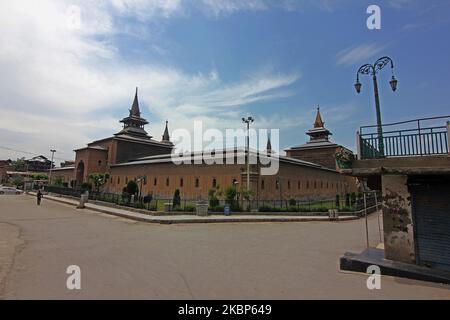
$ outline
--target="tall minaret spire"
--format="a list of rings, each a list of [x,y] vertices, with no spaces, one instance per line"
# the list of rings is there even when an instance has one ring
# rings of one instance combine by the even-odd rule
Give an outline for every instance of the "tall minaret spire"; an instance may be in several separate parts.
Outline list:
[[[120,132],[114,135],[121,135],[125,134],[128,135],[137,136],[141,138],[149,139],[152,137],[147,134],[144,128],[144,126],[149,123],[143,118],[141,116],[138,99],[138,89],[136,86],[136,90],[132,106],[129,110],[129,116],[121,120],[120,122],[123,123],[123,128]]]
[[[323,123],[322,118],[320,112],[320,107],[318,104],[317,108],[317,112],[315,121],[314,126],[314,128],[319,128],[324,127],[324,121]]]
[[[269,134],[267,142],[266,151],[267,154],[271,154],[272,153],[271,138]]]
[[[165,142],[170,143],[170,138],[168,128],[168,122],[166,119],[166,124],[164,132],[162,138],[162,142]]]
[[[138,87],[136,87],[136,90],[134,100],[132,106],[130,110],[130,117],[136,117],[140,118],[140,111],[138,99]]]

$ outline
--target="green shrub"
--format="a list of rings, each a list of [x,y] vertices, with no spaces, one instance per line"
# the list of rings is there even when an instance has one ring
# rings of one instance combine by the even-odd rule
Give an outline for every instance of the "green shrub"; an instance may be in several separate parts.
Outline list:
[[[353,206],[356,202],[357,197],[355,192],[352,192],[351,195],[351,205]]]
[[[294,199],[290,199],[289,202],[289,206],[296,206],[297,205],[297,201]]]
[[[264,206],[259,207],[259,211],[262,212],[282,212],[281,208],[277,207],[273,207],[268,205],[264,205]]]
[[[91,191],[92,189],[92,184],[88,182],[83,182],[85,183],[82,183],[81,187],[82,191]]]
[[[355,208],[351,206],[343,206],[345,207],[341,207],[339,210],[339,212],[354,212],[355,210]]]
[[[213,207],[210,206],[208,209],[209,211],[216,212],[224,212],[224,206],[218,205]]]
[[[196,210],[196,206],[192,204],[188,204],[184,207],[184,211],[187,212],[195,212]]]
[[[126,188],[126,192],[131,195],[135,195],[138,194],[139,188],[137,184],[134,180],[130,180],[127,184]]]
[[[209,207],[214,208],[212,207],[217,207],[219,204],[220,203],[218,197],[220,194],[219,187],[215,187],[217,188],[212,188],[208,190],[208,193]]]

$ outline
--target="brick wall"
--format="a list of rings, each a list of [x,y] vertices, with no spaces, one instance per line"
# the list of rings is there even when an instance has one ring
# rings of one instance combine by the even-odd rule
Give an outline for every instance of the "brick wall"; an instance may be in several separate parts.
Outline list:
[[[335,147],[331,147],[329,148],[310,149],[304,150],[287,150],[286,152],[287,156],[297,159],[319,164],[328,168],[332,169],[336,169],[335,152],[336,154],[337,148]]]
[[[105,192],[120,193],[128,181],[133,180],[140,176],[146,176],[146,184],[142,183],[142,194],[151,193],[155,196],[171,198],[175,190],[179,189],[182,197],[189,199],[207,199],[208,190],[213,186],[214,181],[223,189],[233,185],[233,181],[239,182],[238,189],[246,184],[246,170],[245,165],[176,165],[172,163],[161,163],[157,164],[111,167],[111,179],[105,187]],[[309,198],[333,198],[336,194],[356,191],[356,180],[342,175],[334,171],[323,170],[286,163],[280,163],[280,170],[276,176],[261,176],[257,174],[252,175],[251,188],[261,200],[277,200],[281,197],[286,200],[292,198],[298,199]],[[196,183],[198,178],[198,186]]]

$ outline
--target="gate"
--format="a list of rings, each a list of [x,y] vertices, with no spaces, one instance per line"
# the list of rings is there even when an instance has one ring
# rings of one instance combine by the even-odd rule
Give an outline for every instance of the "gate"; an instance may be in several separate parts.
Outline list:
[[[419,183],[417,182],[410,184],[412,199],[412,205],[414,224],[416,255],[417,263],[423,266],[450,271],[450,185],[441,179],[441,181],[427,182],[423,181]]]

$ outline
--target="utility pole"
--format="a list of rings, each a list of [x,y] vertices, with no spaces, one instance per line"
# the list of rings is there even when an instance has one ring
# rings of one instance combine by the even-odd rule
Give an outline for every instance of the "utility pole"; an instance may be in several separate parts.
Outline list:
[[[250,153],[249,142],[249,135],[250,123],[253,123],[254,121],[255,120],[251,117],[246,118],[248,119],[242,118],[243,123],[246,123],[247,127],[246,138],[246,150],[247,174],[247,192],[250,191],[250,166],[249,159]]]
[[[51,183],[51,179],[53,166],[54,154],[57,151],[53,149],[50,150],[50,151],[52,154],[50,167],[49,176],[49,186]]]

